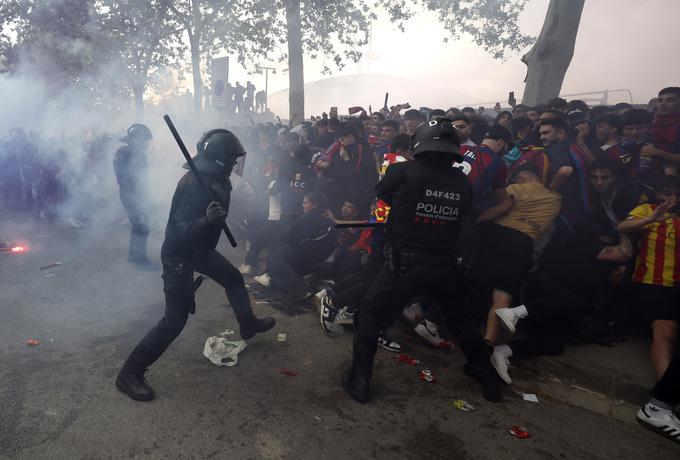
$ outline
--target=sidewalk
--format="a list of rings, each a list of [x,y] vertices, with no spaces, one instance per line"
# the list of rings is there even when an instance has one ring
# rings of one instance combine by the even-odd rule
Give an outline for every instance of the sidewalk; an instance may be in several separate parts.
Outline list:
[[[554,357],[541,357],[513,361],[511,369],[515,389],[533,390],[554,400],[562,402],[604,415],[631,422],[635,420],[635,414],[640,405],[645,401],[655,381],[653,370],[649,356],[649,340],[642,338],[633,338],[614,347],[605,347],[598,345],[576,345],[568,346],[563,355]]]

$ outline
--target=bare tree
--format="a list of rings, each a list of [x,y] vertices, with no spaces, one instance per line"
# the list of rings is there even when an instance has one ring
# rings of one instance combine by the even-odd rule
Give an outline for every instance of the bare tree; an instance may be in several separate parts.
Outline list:
[[[584,4],[584,0],[551,0],[549,5],[541,32],[533,47],[522,57],[522,61],[527,65],[526,83],[522,103],[530,105],[545,102],[559,95],[565,75],[573,56],[577,33]]]

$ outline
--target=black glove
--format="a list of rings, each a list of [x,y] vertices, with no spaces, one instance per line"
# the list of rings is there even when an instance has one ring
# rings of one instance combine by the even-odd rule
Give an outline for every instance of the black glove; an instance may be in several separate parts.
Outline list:
[[[206,210],[206,216],[210,222],[216,222],[225,217],[226,213],[220,203],[216,201],[212,201],[208,206]]]

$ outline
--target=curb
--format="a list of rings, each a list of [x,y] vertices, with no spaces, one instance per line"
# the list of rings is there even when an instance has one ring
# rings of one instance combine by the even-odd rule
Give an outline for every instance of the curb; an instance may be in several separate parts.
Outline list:
[[[613,399],[602,393],[582,387],[578,385],[562,383],[562,382],[546,380],[539,382],[539,392],[553,400],[577,407],[626,422],[635,423],[637,413],[639,406],[620,399]]]
[[[516,381],[521,387],[530,388],[542,395],[556,401],[626,422],[635,423],[637,410],[646,401],[650,388],[644,383],[632,376],[610,368],[591,366],[577,368],[548,357],[540,357],[521,361],[513,367],[518,370]]]

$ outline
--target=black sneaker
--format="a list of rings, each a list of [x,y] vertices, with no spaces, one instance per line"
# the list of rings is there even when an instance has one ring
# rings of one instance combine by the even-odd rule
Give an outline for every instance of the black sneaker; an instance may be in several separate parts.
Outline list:
[[[484,399],[491,402],[500,402],[501,400],[503,382],[491,365],[480,367],[472,365],[470,362],[466,362],[463,367],[464,373],[478,381],[482,386],[482,391]]]
[[[116,382],[116,387],[121,391],[126,394],[132,399],[136,401],[142,401],[144,402],[154,400],[155,395],[153,390],[144,379],[143,373],[132,373],[122,370],[117,377]]]
[[[244,323],[240,325],[240,334],[243,340],[251,339],[255,334],[264,332],[268,331],[274,327],[276,323],[273,317],[269,317],[259,318],[253,317],[251,319],[244,321]]]
[[[343,373],[341,382],[344,390],[356,401],[362,403],[368,402],[370,398],[370,388],[369,379],[353,375],[352,369]]]
[[[401,345],[395,341],[385,334],[381,333],[378,338],[377,342],[379,346],[388,351],[394,353],[398,353],[402,351]]]

